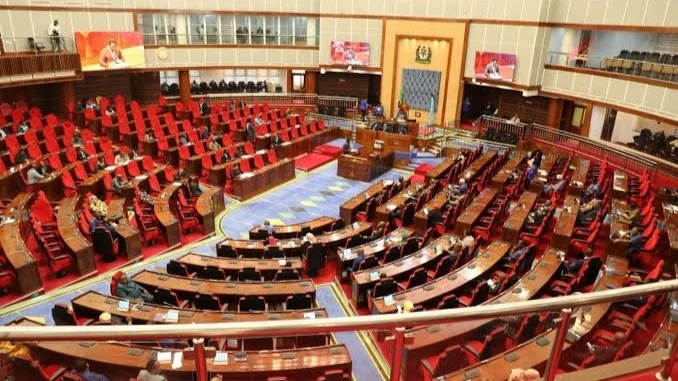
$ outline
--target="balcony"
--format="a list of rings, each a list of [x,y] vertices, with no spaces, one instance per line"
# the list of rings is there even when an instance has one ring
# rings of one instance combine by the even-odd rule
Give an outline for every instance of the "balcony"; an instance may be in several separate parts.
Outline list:
[[[37,84],[79,80],[83,79],[79,55],[76,53],[42,53],[38,54],[28,54],[6,55],[0,56],[0,88]]]

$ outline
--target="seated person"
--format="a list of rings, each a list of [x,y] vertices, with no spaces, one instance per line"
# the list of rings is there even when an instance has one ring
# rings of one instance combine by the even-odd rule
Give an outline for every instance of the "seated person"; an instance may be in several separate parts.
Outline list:
[[[105,170],[105,169],[107,166],[105,162],[103,155],[102,157],[99,157],[97,161],[96,170],[99,171]]]
[[[91,373],[89,364],[83,359],[77,359],[74,366],[74,371],[81,377],[83,381],[110,381],[107,377],[101,374],[92,372]]]
[[[106,110],[105,112],[107,116],[113,116],[117,114],[116,110],[114,109],[112,105],[109,105]]]
[[[39,173],[39,168],[38,164],[34,162],[31,167],[28,171],[26,175],[26,180],[27,184],[31,185],[43,180],[47,177]]]
[[[435,224],[442,223],[444,220],[443,216],[440,210],[441,209],[434,209],[429,212],[427,218],[428,216],[428,227],[431,227],[435,225]]]
[[[280,133],[275,133],[271,138],[271,147],[274,148],[275,148],[282,144],[283,142],[279,134]]]
[[[343,154],[346,155],[350,154],[351,150],[351,139],[349,138],[348,137],[343,145]]]
[[[561,274],[562,275],[568,272],[574,274],[578,274],[584,263],[588,258],[592,256],[593,252],[591,248],[587,248],[584,252],[578,252],[575,258],[569,260],[563,264],[563,268]]]
[[[153,296],[145,289],[137,283],[128,279],[128,277],[126,274],[122,274],[118,282],[116,289],[116,295],[121,298],[125,299],[134,300],[142,300],[145,302],[153,302]]]
[[[629,235],[629,244],[627,254],[627,258],[631,259],[633,256],[635,254],[641,250],[643,246],[643,240],[642,233],[637,229],[639,228],[635,226],[630,229]]]
[[[239,163],[236,163],[231,170],[231,172],[230,174],[232,179],[238,178],[242,173]]]
[[[360,249],[356,251],[356,256],[352,263],[351,267],[350,272],[355,272],[359,271],[361,263],[363,263],[365,259],[364,250]]]
[[[197,197],[201,195],[202,193],[199,182],[197,177],[191,177],[189,180],[189,185],[188,183],[190,193],[193,197]]]
[[[520,258],[525,254],[528,252],[529,248],[525,241],[521,239],[514,246],[511,250],[506,258],[506,260],[510,262],[514,262]]]
[[[17,133],[20,134],[22,134],[28,131],[29,128],[26,122],[24,121],[23,121],[18,125],[17,129]]]
[[[112,182],[111,189],[114,193],[121,194],[123,190],[123,188],[127,185],[127,181],[125,180],[121,174],[117,174],[113,180]]]
[[[40,165],[39,169],[38,169],[41,175],[46,176],[50,173],[51,173],[51,169],[47,164],[47,163],[43,161]]]
[[[551,207],[550,200],[547,200],[544,204],[528,214],[526,221],[528,225],[537,226],[541,224],[544,218],[550,211]]]
[[[598,199],[593,199],[588,202],[581,205],[578,212],[577,221],[579,223],[590,223],[593,218],[597,215],[600,210],[602,206],[602,200]]]
[[[619,215],[619,221],[623,223],[627,224],[631,226],[637,226],[640,221],[640,209],[636,203],[630,203],[630,210],[627,212]]]
[[[240,158],[245,155],[242,144],[241,146],[240,144],[236,149],[235,158]]]
[[[612,362],[617,353],[623,346],[626,343],[627,339],[623,332],[615,332],[613,340],[608,346],[598,345],[593,345],[587,341],[586,346],[587,350],[574,352],[572,355],[575,362],[580,363],[587,357],[590,355],[594,355],[596,359],[594,363],[598,365],[606,364]]]
[[[222,163],[226,162],[230,160],[231,160],[229,149],[224,149],[222,153],[222,155],[221,159]]]
[[[215,151],[221,148],[221,146],[217,140],[215,139],[211,139],[208,147],[210,151]]]
[[[153,142],[155,139],[154,134],[152,129],[148,128],[146,131],[144,139],[147,142]]]
[[[525,180],[525,184],[526,188],[530,183],[537,173],[538,169],[538,167],[536,164],[532,164],[530,168],[528,169]]]
[[[452,264],[456,263],[457,259],[460,255],[462,255],[464,248],[461,241],[457,242],[456,242],[452,248],[449,253],[452,263]]]
[[[107,204],[99,199],[96,195],[91,195],[88,200],[89,202],[89,207],[90,211],[93,215],[101,218],[105,218],[108,213]]]
[[[412,204],[416,203],[414,198],[409,198],[403,205],[401,209],[401,207],[397,207],[392,210],[389,212],[389,216],[391,220],[398,219],[402,218],[403,214],[403,210],[407,207],[408,204]]]
[[[177,181],[182,181],[189,178],[190,176],[186,170],[182,167],[180,167],[175,173],[174,180]]]
[[[525,370],[516,368],[517,369],[512,369],[511,373],[507,381],[536,381],[540,380],[540,374],[537,370],[533,369],[529,369]]]
[[[363,238],[366,241],[373,241],[378,239],[382,237],[384,230],[385,226],[385,222],[384,221],[380,221],[377,226],[373,229],[371,233],[367,235],[364,235]]]
[[[274,233],[274,227],[271,225],[269,220],[267,219],[268,220],[264,220],[263,225],[261,225],[260,224],[259,229],[264,230],[269,234],[267,235],[273,235]]]
[[[205,126],[199,130],[199,136],[201,140],[204,140],[209,138],[210,137],[210,133],[208,127]]]
[[[260,113],[255,117],[254,122],[257,126],[259,126],[264,124],[264,119],[263,121],[262,114]]]
[[[113,235],[115,232],[114,228],[111,224],[105,217],[98,216],[94,215],[90,221],[90,231],[94,231],[97,228],[102,228]]]
[[[28,161],[29,159],[28,155],[25,149],[20,149],[16,156],[15,157],[15,165],[20,165]]]
[[[463,248],[468,248],[473,247],[475,243],[475,239],[473,235],[472,236],[468,230],[465,230],[461,242]]]
[[[464,178],[460,178],[462,179],[459,179],[459,185],[455,186],[450,186],[451,193],[456,196],[465,195],[468,190],[468,184],[467,186],[466,181]]]
[[[83,143],[80,133],[76,132],[73,136],[72,140],[72,144],[73,146],[82,145]]]
[[[582,203],[585,203],[589,201],[594,198],[597,198],[600,194],[602,190],[601,186],[599,183],[595,182],[594,183],[590,185],[583,191],[581,199]]]
[[[81,161],[85,161],[89,159],[89,155],[85,152],[83,148],[81,146],[77,148],[77,152],[76,154],[77,160]]]
[[[187,146],[191,144],[191,143],[188,139],[187,135],[184,134],[179,137],[179,144],[183,146]]]
[[[120,151],[115,157],[114,161],[116,165],[123,165],[127,164],[130,160],[130,158],[127,152],[124,151]]]
[[[156,360],[152,359],[147,362],[145,369],[141,369],[137,377],[138,381],[167,381],[166,377],[160,374],[160,365]]]

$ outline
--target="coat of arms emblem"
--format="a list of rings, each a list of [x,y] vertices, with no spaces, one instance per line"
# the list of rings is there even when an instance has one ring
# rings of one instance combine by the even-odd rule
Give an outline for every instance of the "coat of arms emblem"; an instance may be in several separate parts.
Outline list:
[[[416,50],[416,56],[415,61],[418,63],[426,64],[430,64],[431,62],[431,57],[432,55],[431,48],[427,46],[419,46]]]

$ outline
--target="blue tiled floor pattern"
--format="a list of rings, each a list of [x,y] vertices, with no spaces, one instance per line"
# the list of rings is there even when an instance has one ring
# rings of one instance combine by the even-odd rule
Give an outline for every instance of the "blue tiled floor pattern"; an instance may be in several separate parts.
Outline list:
[[[335,334],[336,342],[345,344],[348,348],[351,355],[353,372],[356,381],[372,381],[383,380],[382,376],[375,364],[371,359],[371,357],[355,332],[343,332]],[[325,308],[329,317],[346,317],[347,315],[340,305],[330,286],[321,286],[316,288],[316,300],[320,307]]]
[[[336,176],[337,162],[333,162],[318,170],[308,173],[307,177],[290,185],[277,190],[228,214],[221,222],[223,230],[230,236],[236,238],[247,238],[248,232],[253,226],[260,224],[266,219],[276,219],[285,224],[290,224],[304,221],[325,215],[333,217],[339,217],[339,205],[351,198],[367,187],[366,183],[346,179]],[[387,179],[395,180],[404,174],[395,170],[391,170],[373,181],[373,183]]]
[[[251,227],[267,218],[276,218],[287,224],[303,221],[324,215],[338,217],[339,205],[369,186],[365,183],[336,177],[337,164],[335,160],[323,168],[307,174],[305,178],[279,189],[263,198],[250,203],[229,213],[221,222],[223,229],[230,237],[243,237]],[[54,298],[5,315],[0,316],[0,324],[4,325],[20,317],[42,317],[49,326],[54,324],[50,310],[58,303],[69,304],[71,300],[91,289],[104,294],[109,294],[109,280],[106,279]],[[363,344],[356,333],[336,333],[336,340],[347,345],[352,356],[354,375],[358,381],[382,380],[381,376]],[[317,300],[319,305],[327,309],[330,317],[347,316],[329,286],[317,287]],[[189,249],[181,251],[170,257],[127,272],[130,276],[144,269],[164,269],[169,260],[185,254]],[[223,238],[213,238],[206,241],[200,246],[190,249],[191,252],[216,256],[215,244]],[[405,175],[401,172],[393,170],[374,180],[371,184],[387,179],[393,180]],[[234,201],[226,199],[227,205]],[[295,211],[291,208],[303,208]]]

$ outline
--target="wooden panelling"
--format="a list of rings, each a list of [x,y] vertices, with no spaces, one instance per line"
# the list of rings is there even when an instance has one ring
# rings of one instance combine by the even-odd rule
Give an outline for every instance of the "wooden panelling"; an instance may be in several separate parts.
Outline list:
[[[347,73],[327,72],[328,73],[318,75],[318,95],[344,96],[357,97],[360,99],[367,98],[369,93],[369,89],[370,75],[364,74]]]
[[[528,123],[532,122],[542,124],[547,124],[548,120],[548,112],[549,98],[539,96],[529,97],[523,97],[522,92],[476,85],[466,84],[465,89],[464,97],[468,97],[471,101],[473,110],[472,114],[474,119],[481,114],[488,102],[498,108],[497,116],[508,119],[517,114],[523,123]]]
[[[84,80],[76,83],[75,90],[75,95],[77,99],[84,99],[94,98],[98,96],[105,96],[112,99],[115,95],[119,94],[123,95],[126,99],[130,99],[132,93],[131,89],[130,74],[124,73],[116,72],[103,74],[98,73],[94,74],[86,74]]]
[[[160,94],[160,80],[158,72],[149,72],[147,73],[140,73],[130,74],[131,94],[131,98],[142,104],[149,104],[156,103]]]
[[[78,55],[73,53],[66,53],[52,54],[47,53],[43,54],[22,54],[4,55],[0,57],[0,78],[4,78],[0,83],[0,87],[10,87],[79,80],[82,78],[80,61]]]
[[[72,86],[72,82],[65,82],[63,83],[55,83],[27,86],[23,86],[6,89],[0,89],[0,99],[4,102],[24,101],[31,105],[36,105],[45,113],[55,113],[63,116],[65,112],[65,103],[62,98],[64,92],[62,86]]]

